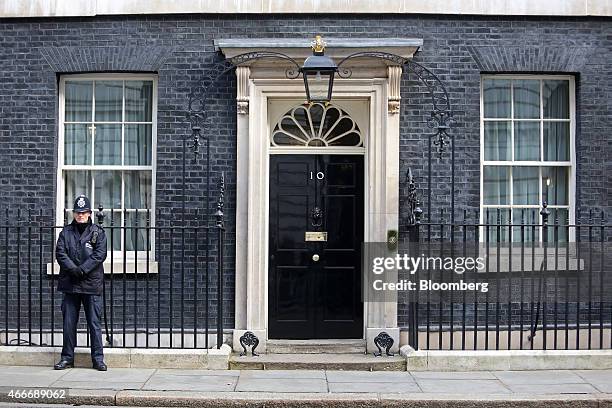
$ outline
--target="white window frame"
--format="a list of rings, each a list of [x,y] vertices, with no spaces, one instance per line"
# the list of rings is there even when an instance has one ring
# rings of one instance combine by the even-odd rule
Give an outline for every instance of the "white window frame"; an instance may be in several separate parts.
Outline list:
[[[56,225],[64,225],[64,203],[65,188],[63,180],[63,170],[135,170],[151,170],[151,194],[150,225],[155,226],[156,169],[157,165],[156,155],[157,147],[157,130],[158,76],[154,74],[138,74],[106,73],[104,74],[82,74],[62,75],[59,84],[59,99],[58,162],[56,178],[57,193],[56,200]],[[152,98],[152,107],[151,166],[95,165],[64,165],[65,117],[65,82],[69,81],[140,80],[153,81]],[[155,247],[155,229],[151,229],[150,240],[150,250],[138,249],[137,254],[139,260],[148,258],[151,262],[154,261]],[[110,262],[112,252],[113,264],[121,264],[123,257],[123,251],[111,249],[109,239],[109,248],[106,262]],[[126,259],[136,259],[136,251],[125,251]],[[124,202],[124,183],[122,178],[122,213]],[[96,208],[92,208],[92,222],[96,221],[95,216]],[[122,130],[122,158],[124,146],[124,130]],[[143,273],[145,268],[138,267],[138,273]],[[104,226],[109,226],[110,220],[105,220]],[[122,270],[114,270],[113,273],[122,273]],[[92,201],[92,207],[97,205]],[[95,109],[95,102],[91,109]],[[125,122],[123,117],[121,124]],[[125,111],[125,105],[122,110]],[[133,122],[137,124],[142,122]]]
[[[561,208],[568,209],[570,226],[575,224],[576,196],[576,144],[575,140],[576,124],[576,105],[575,78],[571,75],[486,74],[481,76],[480,83],[480,224],[486,223],[485,209],[490,208],[515,209],[533,209],[538,208],[536,224],[541,224],[541,217],[538,213],[543,201],[542,192],[543,194],[541,170],[539,180],[539,206],[513,204],[513,188],[512,171],[509,182],[510,204],[500,205],[484,205],[484,166],[534,166],[540,168],[554,166],[569,167],[568,205],[549,205],[548,209]],[[540,80],[540,118],[527,120],[536,121],[542,124],[548,121],[556,122],[565,121],[569,122],[569,134],[570,161],[545,161],[541,160],[535,161],[485,161],[484,157],[485,151],[484,141],[485,121],[511,121],[511,159],[514,159],[514,94],[512,84],[510,90],[511,98],[510,102],[511,112],[510,118],[484,118],[484,89],[483,84],[486,79],[511,80],[520,80],[527,79]],[[542,85],[544,80],[569,80],[569,119],[543,119],[543,98]],[[540,125],[540,159],[543,159],[544,139],[544,127]],[[568,240],[571,242],[575,241],[575,228],[570,228]],[[481,243],[486,240],[484,227],[481,227],[480,239]],[[541,243],[543,239],[541,228],[539,226],[538,242]],[[497,223],[496,219],[489,218],[489,224]],[[513,220],[513,225],[521,223]],[[532,220],[525,220],[529,224]],[[554,222],[550,218],[549,223]]]

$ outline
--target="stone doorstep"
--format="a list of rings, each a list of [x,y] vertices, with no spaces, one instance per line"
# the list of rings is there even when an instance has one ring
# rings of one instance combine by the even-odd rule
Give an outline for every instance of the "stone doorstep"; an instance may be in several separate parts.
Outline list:
[[[345,370],[368,371],[406,371],[406,361],[404,357],[397,355],[376,357],[371,354],[319,354],[305,353],[283,354],[262,354],[258,356],[240,356],[235,352],[230,358],[230,369],[237,370]]]
[[[416,350],[406,345],[401,348],[400,354],[406,358],[408,371],[487,371],[526,370],[610,369],[612,369],[612,350],[480,350],[476,351]]]
[[[231,347],[225,344],[219,349],[141,349],[119,348],[104,348],[105,361],[110,368],[163,368],[223,370],[229,368],[229,357],[231,353]],[[51,366],[58,361],[61,353],[61,347],[0,346],[0,365],[33,366]],[[75,351],[75,367],[91,367],[90,348],[77,347]]]
[[[267,340],[267,344],[266,353],[273,354],[354,354],[358,353],[365,354],[366,350],[366,341],[362,339],[356,340],[351,340],[339,339],[337,340]]]

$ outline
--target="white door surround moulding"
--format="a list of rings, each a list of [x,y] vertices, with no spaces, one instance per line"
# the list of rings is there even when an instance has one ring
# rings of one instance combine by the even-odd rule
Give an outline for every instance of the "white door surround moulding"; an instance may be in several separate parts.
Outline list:
[[[265,352],[267,336],[268,295],[269,161],[270,150],[269,137],[273,123],[269,123],[268,103],[274,99],[303,98],[304,92],[303,82],[298,80],[262,78],[252,72],[260,68],[250,67],[248,87],[239,98],[239,102],[248,100],[248,109],[238,113],[237,140],[237,203],[236,226],[236,273],[235,326],[233,344],[235,350],[242,350],[238,339],[247,330],[253,332],[260,340],[258,351]],[[365,141],[365,214],[364,236],[366,242],[385,242],[387,230],[397,230],[399,217],[399,115],[389,113],[389,77],[374,77],[367,79],[339,79],[334,82],[334,99],[365,99],[369,101],[369,129]],[[395,340],[393,351],[399,348],[399,330],[397,326],[397,303],[364,303],[364,333],[369,351],[375,350],[373,339],[381,331],[387,331]],[[238,74],[244,81],[245,70]]]

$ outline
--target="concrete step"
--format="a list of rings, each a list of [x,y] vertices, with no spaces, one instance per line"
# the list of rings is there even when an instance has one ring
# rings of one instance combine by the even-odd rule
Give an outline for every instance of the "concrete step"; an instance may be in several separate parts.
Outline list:
[[[268,353],[257,356],[239,356],[239,354],[233,354],[230,358],[229,364],[230,369],[237,370],[346,370],[369,371],[406,371],[406,359],[398,355],[394,356],[388,356],[376,357],[371,354],[314,354],[310,353],[292,354],[272,354]]]
[[[324,340],[267,340],[267,352],[271,354],[357,354],[366,352],[366,341],[362,339],[349,340],[343,339],[332,340],[326,339]]]

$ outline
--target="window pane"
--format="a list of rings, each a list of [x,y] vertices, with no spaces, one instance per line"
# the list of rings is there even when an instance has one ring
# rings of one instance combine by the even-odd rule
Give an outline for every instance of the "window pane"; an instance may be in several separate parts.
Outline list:
[[[104,211],[106,216],[104,222],[104,226],[107,237],[107,247],[117,251],[121,250],[121,243],[122,231],[121,227],[122,223],[122,210],[116,210],[114,211]],[[112,234],[110,233],[112,228]],[[110,261],[110,256],[108,258]]]
[[[94,142],[94,165],[121,165],[121,124],[97,124],[96,126]]]
[[[128,212],[127,215],[126,226],[131,227],[126,232],[126,250],[131,251],[137,250],[142,251],[149,248],[146,247],[147,240],[146,221],[146,211],[139,211],[137,216],[135,212]],[[149,245],[151,238],[149,235]]]
[[[128,122],[150,122],[152,119],[152,81],[125,81],[125,120]]]
[[[506,208],[499,209],[491,208],[487,208],[485,211],[485,224],[489,226],[485,228],[485,238],[488,231],[489,242],[493,243],[500,242],[508,242],[509,238],[509,228],[510,210]]]
[[[513,82],[514,96],[514,118],[540,118],[540,80],[516,80]]]
[[[569,167],[542,167],[542,173],[543,199],[547,201],[549,205],[569,205]]]
[[[518,225],[513,228],[513,242],[520,242],[524,240],[526,242],[539,241],[539,227],[533,225],[542,223],[539,213],[540,209],[534,209],[528,208],[526,209],[513,209],[513,224]],[[526,244],[525,248],[530,248]],[[519,226],[523,224],[523,227]]]
[[[565,80],[546,80],[543,84],[543,110],[544,118],[558,118],[569,119],[569,81]]]
[[[539,205],[539,167],[513,167],[512,173],[513,183],[513,204],[524,205]]]
[[[122,81],[95,81],[95,121],[109,121],[120,122],[122,119],[122,108],[123,88]]]
[[[78,170],[74,171],[70,170],[66,170],[64,173],[65,199],[65,208],[71,210],[73,209],[74,202],[77,196],[84,194],[91,198],[91,175],[90,171]]]
[[[65,124],[64,145],[64,164],[69,165],[91,165],[91,140],[88,127],[91,125],[85,124]]]
[[[92,101],[93,90],[92,81],[66,81],[65,86],[65,121],[74,122],[86,122],[91,121],[92,111],[93,108]]]
[[[142,209],[151,208],[151,173],[148,171],[134,171],[130,172],[125,172],[125,202],[126,204],[125,208],[130,209]]]
[[[556,242],[568,242],[568,227],[562,226],[569,224],[568,210],[566,209],[551,208],[550,211],[548,226],[548,241],[552,246]]]
[[[485,118],[509,118],[511,113],[510,106],[510,80],[485,79],[483,82],[483,90],[484,114]]]
[[[497,161],[511,160],[510,141],[510,127],[511,123],[507,120],[502,122],[484,122],[485,129],[484,142],[485,143],[484,150],[484,160]]]
[[[97,206],[101,204],[106,209],[115,208],[113,209],[121,208],[121,171],[94,171],[95,195],[95,203],[91,204]]]
[[[531,161],[536,160],[540,160],[540,122],[534,122],[516,121],[514,124],[515,135],[514,133],[514,160],[527,160]]]
[[[129,165],[151,165],[152,139],[152,125],[129,125],[125,124],[125,157],[124,164]]]
[[[569,122],[544,122],[544,160],[549,161],[570,161],[569,142]]]
[[[494,205],[505,204],[509,204],[509,190],[510,168],[506,166],[484,166],[484,204]]]

